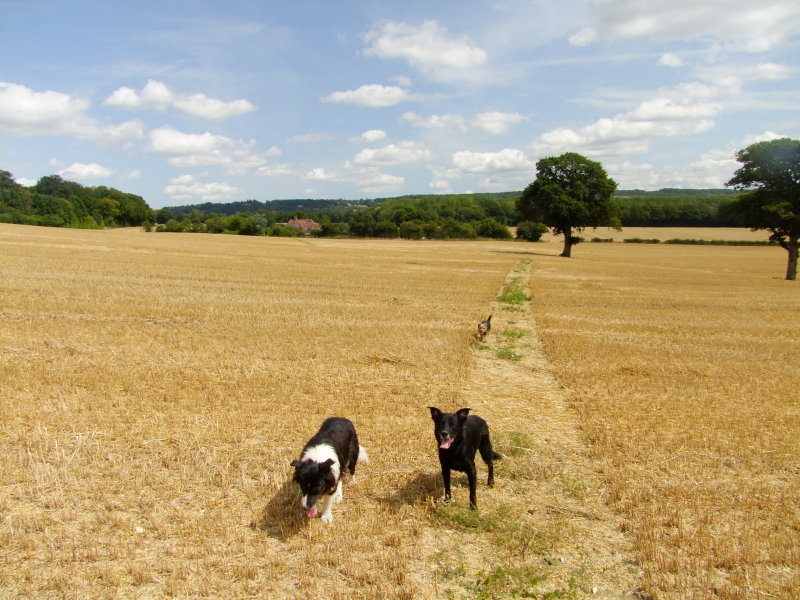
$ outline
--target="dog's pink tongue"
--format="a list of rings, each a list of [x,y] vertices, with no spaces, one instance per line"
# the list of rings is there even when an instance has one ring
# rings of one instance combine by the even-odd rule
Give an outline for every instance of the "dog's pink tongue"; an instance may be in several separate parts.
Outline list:
[[[439,447],[442,449],[449,449],[449,448],[452,444],[453,440],[451,439],[446,439],[448,440],[443,440]]]
[[[317,508],[318,507],[314,506],[313,507],[305,511],[305,514],[307,518],[313,518],[316,516],[317,512]]]

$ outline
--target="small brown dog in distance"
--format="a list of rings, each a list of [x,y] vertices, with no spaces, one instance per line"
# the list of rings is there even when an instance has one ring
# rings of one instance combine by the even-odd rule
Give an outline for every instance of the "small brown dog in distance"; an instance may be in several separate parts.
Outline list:
[[[478,330],[477,339],[480,341],[484,341],[485,336],[490,332],[491,328],[491,323],[492,315],[489,315],[486,320],[481,321],[478,325]]]

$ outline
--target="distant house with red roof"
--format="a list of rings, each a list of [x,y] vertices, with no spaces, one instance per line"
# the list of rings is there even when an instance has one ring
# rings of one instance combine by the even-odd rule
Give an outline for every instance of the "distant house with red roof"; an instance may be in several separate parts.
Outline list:
[[[304,218],[293,218],[287,221],[287,226],[297,228],[305,235],[311,235],[312,232],[321,230],[321,225],[316,222],[312,219]]]

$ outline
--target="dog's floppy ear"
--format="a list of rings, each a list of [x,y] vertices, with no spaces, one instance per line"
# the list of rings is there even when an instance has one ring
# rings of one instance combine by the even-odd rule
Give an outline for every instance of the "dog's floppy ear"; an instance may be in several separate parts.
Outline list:
[[[440,410],[438,408],[434,407],[427,407],[430,409],[432,420],[436,421],[440,418],[442,414]]]
[[[462,408],[457,411],[456,414],[457,415],[459,420],[461,421],[465,421],[470,411],[470,408]]]
[[[321,463],[320,462],[318,469],[321,471],[326,469],[330,470],[330,466],[334,464],[334,460],[332,459],[328,459]]]
[[[301,466],[302,464],[303,463],[299,460],[294,460],[289,464],[293,467],[297,468]]]

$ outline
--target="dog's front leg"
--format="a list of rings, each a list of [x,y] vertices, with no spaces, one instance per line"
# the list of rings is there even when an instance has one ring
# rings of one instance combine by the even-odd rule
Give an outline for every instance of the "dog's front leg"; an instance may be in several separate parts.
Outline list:
[[[445,501],[449,501],[451,498],[451,472],[449,468],[442,466],[442,476],[444,488],[444,497]]]
[[[470,502],[470,509],[477,509],[476,492],[476,469],[473,463],[467,470],[467,474],[469,486]]]
[[[326,495],[323,497],[321,509],[322,508],[321,521],[327,524],[331,523],[333,520],[333,518],[331,510],[334,503],[335,493],[330,495]]]
[[[342,501],[343,499],[343,493],[342,480],[340,479],[337,484],[337,487],[335,492],[333,501],[334,503],[338,503]]]

